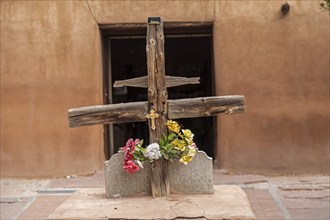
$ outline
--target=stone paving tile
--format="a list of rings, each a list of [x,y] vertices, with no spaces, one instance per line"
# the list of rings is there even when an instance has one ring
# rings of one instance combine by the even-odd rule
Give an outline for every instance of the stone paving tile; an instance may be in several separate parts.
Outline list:
[[[305,184],[304,185],[312,184],[313,185],[321,185],[325,184],[329,186],[328,184],[330,183],[330,176],[286,176],[280,176],[276,177],[268,177],[267,180],[275,184],[280,185],[283,187],[288,186]]]
[[[280,220],[284,219],[280,209],[279,209],[268,190],[247,189],[243,189],[247,195],[250,202],[251,207],[256,216],[257,220],[266,220],[264,219],[273,220]]]
[[[329,220],[330,218],[329,208],[314,208],[312,209],[290,209],[290,213],[293,220]]]
[[[330,180],[329,176],[309,176],[305,177],[289,177],[273,178],[270,180],[273,184],[278,186],[278,194],[289,212],[292,219],[295,220],[321,220],[330,219]]]
[[[20,210],[24,210],[33,200],[35,198],[31,197],[15,198],[9,197],[5,197],[7,198],[1,198],[0,205],[0,219],[3,220],[16,219],[20,212]]]
[[[104,172],[98,172],[90,176],[83,176],[67,178],[56,179],[50,182],[47,186],[49,188],[100,188],[105,187],[105,176]]]
[[[286,198],[288,199],[283,199],[284,201],[285,206],[289,209],[301,209],[316,208],[314,209],[321,208],[328,208],[330,212],[330,201],[328,200],[321,200],[303,199],[294,199]]]
[[[330,199],[330,191],[328,190],[320,190],[316,191],[312,190],[306,190],[292,191],[288,191],[284,192],[280,190],[279,191],[280,195],[284,198],[299,199],[299,198],[302,199],[321,200],[325,200]]]
[[[214,183],[215,185],[224,184],[250,184],[263,182],[267,182],[267,181],[266,177],[258,175],[249,175],[251,174],[243,175],[229,175],[224,173],[224,172],[216,170],[214,170],[213,173]]]
[[[61,204],[67,199],[71,196],[69,195],[45,195],[41,196],[38,196],[34,202],[26,209],[21,213],[17,219],[31,219],[35,220],[40,219],[45,219]]]
[[[289,211],[292,218],[293,219],[301,219],[306,220],[313,219],[330,219],[330,200],[328,199],[307,199],[301,198],[303,199],[298,199],[284,198],[283,200],[285,205]]]
[[[0,190],[0,194],[2,198],[5,197],[26,197],[35,196],[38,189],[42,189],[52,180],[48,179],[44,179],[40,180],[30,179],[31,180],[25,179],[11,179],[7,178],[9,179],[0,179],[1,185]]]

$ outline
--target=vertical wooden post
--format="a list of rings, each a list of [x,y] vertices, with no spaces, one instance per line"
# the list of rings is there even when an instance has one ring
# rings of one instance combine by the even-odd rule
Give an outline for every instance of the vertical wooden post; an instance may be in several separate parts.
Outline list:
[[[158,142],[162,135],[167,133],[166,122],[168,117],[167,94],[165,79],[165,63],[164,42],[163,23],[161,17],[153,17],[149,18],[148,17],[146,51],[147,55],[148,81],[148,92],[149,112],[153,109],[159,116],[155,122],[155,129],[151,128],[151,122],[149,125],[150,143]],[[152,162],[151,169],[151,185],[152,195],[155,197],[170,195],[170,188],[168,174],[169,176],[168,165],[168,161],[163,159]]]

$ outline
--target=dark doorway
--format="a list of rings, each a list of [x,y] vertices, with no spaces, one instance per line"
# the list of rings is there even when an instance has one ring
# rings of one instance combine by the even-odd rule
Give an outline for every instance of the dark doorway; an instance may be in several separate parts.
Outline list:
[[[212,47],[212,39],[211,30],[207,33],[191,33],[192,31],[187,31],[187,34],[181,32],[176,34],[174,28],[167,31],[165,26],[165,65],[166,75],[189,77],[200,77],[200,84],[196,85],[187,85],[176,87],[168,88],[168,95],[169,99],[176,99],[209,96],[214,95],[214,87]],[[108,65],[107,77],[105,76],[106,97],[105,101],[108,103],[122,103],[140,101],[147,101],[147,89],[130,87],[118,88],[111,87],[115,81],[133,78],[147,75],[146,56],[146,43],[145,35],[132,35],[114,36],[107,36],[106,38],[108,45],[106,49],[109,53],[106,57]],[[105,126],[106,148],[108,148],[108,157],[117,152],[119,148],[125,145],[128,138],[137,138],[144,139],[146,144],[148,144],[148,127],[146,122],[140,122],[138,123],[131,123],[117,124]],[[216,141],[215,135],[216,123],[214,117],[203,118],[181,119],[177,121],[185,127],[191,129],[195,135],[194,139],[199,149],[204,151],[210,156],[215,157]]]

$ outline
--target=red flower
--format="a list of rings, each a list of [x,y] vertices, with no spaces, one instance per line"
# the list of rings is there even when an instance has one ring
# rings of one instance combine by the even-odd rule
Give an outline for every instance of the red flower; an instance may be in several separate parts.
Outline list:
[[[139,169],[139,167],[132,161],[133,159],[133,154],[135,150],[135,146],[139,144],[140,140],[136,138],[134,142],[132,138],[128,140],[126,144],[122,149],[125,153],[124,158],[124,164],[123,169],[130,173],[131,174],[138,171]]]
[[[124,159],[125,162],[133,159],[133,155],[129,152],[125,152]]]
[[[123,167],[123,169],[130,173],[130,174],[134,174],[132,173],[139,171],[140,168],[131,160],[128,160]]]

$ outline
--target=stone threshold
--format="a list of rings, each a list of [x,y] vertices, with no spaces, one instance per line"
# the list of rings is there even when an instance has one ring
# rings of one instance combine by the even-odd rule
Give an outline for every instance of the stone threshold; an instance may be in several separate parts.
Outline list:
[[[222,220],[255,220],[256,218],[252,210],[246,194],[240,187],[233,185],[216,185],[214,188],[214,194],[192,194],[188,195],[180,194],[172,195],[168,197],[163,197],[155,198],[147,196],[116,198],[106,199],[104,188],[87,188],[79,189],[55,210],[47,219],[57,220],[90,219],[143,219],[147,220],[152,219],[212,219]]]

